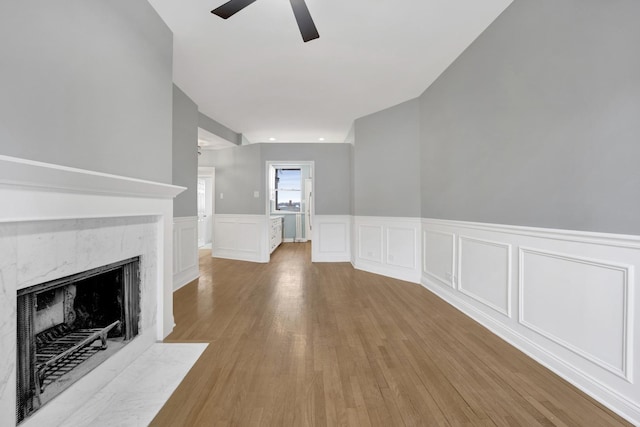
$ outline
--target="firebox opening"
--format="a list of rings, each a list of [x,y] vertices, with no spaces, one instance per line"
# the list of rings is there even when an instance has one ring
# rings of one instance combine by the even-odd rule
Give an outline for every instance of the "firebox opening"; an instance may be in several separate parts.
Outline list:
[[[19,422],[60,393],[120,349],[138,334],[140,298],[139,273],[139,258],[134,258],[22,290],[18,294],[18,342],[17,421]]]

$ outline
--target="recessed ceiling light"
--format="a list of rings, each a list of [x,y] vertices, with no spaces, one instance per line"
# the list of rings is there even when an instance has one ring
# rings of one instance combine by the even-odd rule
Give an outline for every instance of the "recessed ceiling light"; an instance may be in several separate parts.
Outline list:
[[[270,136],[269,141],[274,141],[277,139],[273,137],[271,137]]]
[[[326,139],[322,137],[317,139],[320,141],[324,141]]]

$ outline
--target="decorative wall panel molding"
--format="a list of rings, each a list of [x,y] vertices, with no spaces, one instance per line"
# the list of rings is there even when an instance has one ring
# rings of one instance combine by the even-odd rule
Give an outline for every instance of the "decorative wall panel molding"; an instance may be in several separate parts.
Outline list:
[[[459,291],[466,295],[508,317],[511,317],[511,245],[492,241],[464,236],[459,236],[458,241],[458,262],[457,287]]]
[[[594,260],[547,251],[521,247],[519,253],[519,301],[520,309],[519,320],[521,324],[559,344],[601,367],[629,381],[631,377],[629,362],[631,349],[630,344],[633,327],[629,320],[633,317],[633,307],[629,301],[630,285],[629,280],[633,267],[606,261]]]
[[[434,230],[428,230],[424,229],[422,234],[423,250],[422,272],[438,282],[452,288],[454,287],[455,256],[455,234],[449,232],[445,232]]]
[[[366,225],[360,224],[357,228],[358,232],[358,258],[367,261],[383,264],[383,239],[384,229],[382,225]]]
[[[354,237],[355,254],[353,264],[355,268],[403,280],[419,283],[421,274],[420,219],[415,218],[375,217],[355,216],[354,221],[355,232]]]
[[[315,215],[313,218],[312,233],[312,262],[349,262],[351,257],[351,244],[350,240],[351,233],[350,229],[351,225],[351,217],[348,215]]]
[[[420,258],[416,257],[418,245],[419,233],[415,227],[408,227],[390,226],[386,228],[386,243],[385,252],[386,254],[385,263],[391,266],[410,269],[415,271]]]
[[[268,234],[269,217],[265,215],[248,215],[214,214],[214,230],[212,256],[222,258],[265,263],[269,261],[269,254],[268,247],[269,243]]]
[[[428,219],[422,219],[422,243],[423,247],[422,282],[424,286],[527,354],[635,424],[640,424],[640,387],[635,368],[640,362],[640,329],[634,326],[635,313],[640,301],[640,295],[635,290],[637,278],[634,273],[640,266],[640,236],[611,235],[607,234]]]
[[[198,252],[198,217],[178,217],[174,219],[173,241],[174,261],[174,272],[173,287],[174,291],[191,282],[199,277]]]

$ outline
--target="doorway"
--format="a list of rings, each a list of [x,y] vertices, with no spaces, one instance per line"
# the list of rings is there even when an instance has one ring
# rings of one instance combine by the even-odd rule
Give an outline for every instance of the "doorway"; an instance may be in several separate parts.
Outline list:
[[[211,248],[213,236],[213,220],[215,197],[214,199],[215,183],[215,169],[211,168],[199,167],[198,173],[197,196],[198,226],[198,248]]]
[[[315,210],[314,195],[314,161],[266,161],[267,181],[266,214],[271,217],[282,217],[282,242],[311,243],[313,231],[313,219]]]

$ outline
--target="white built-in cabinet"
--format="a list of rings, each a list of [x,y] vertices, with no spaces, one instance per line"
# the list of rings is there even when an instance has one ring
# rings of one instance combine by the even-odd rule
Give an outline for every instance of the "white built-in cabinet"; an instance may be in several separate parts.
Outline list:
[[[280,216],[271,216],[270,219],[270,254],[282,243],[283,239],[283,223],[284,217]]]

